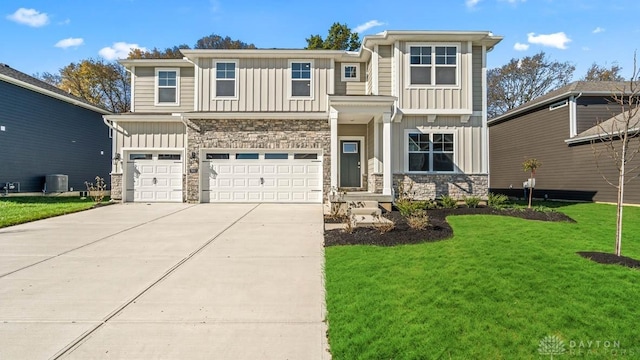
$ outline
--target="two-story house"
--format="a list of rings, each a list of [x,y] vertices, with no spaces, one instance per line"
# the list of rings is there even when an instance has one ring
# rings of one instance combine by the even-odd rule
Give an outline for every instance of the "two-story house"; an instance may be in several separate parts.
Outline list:
[[[127,201],[255,202],[324,202],[332,191],[340,190],[376,194],[390,201],[399,182],[411,182],[416,197],[433,198],[444,194],[485,196],[487,192],[488,162],[486,99],[486,55],[502,38],[485,31],[388,31],[364,38],[359,51],[261,49],[257,50],[182,50],[184,60],[145,59],[120,61],[132,73],[132,108],[130,113],[104,116],[114,131],[112,182],[112,198]]]

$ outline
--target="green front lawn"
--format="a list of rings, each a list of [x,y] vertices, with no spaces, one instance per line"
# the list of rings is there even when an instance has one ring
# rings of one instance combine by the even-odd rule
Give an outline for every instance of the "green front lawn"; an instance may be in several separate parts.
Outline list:
[[[0,228],[55,216],[71,213],[88,209],[94,206],[93,200],[89,198],[82,199],[78,197],[0,197]]]
[[[599,204],[559,204],[557,209],[572,217],[577,223],[551,223],[496,216],[450,216],[448,220],[454,230],[454,238],[440,242],[392,247],[356,246],[339,246],[326,248],[326,282],[330,345],[334,360],[351,359],[524,359],[550,358],[539,354],[538,347],[543,337],[555,335],[564,341],[566,353],[553,358],[612,358],[612,350],[618,353],[618,358],[640,358],[640,270],[614,265],[602,265],[575,255],[576,251],[614,251],[615,206]],[[640,259],[640,208],[625,208],[625,224],[622,251],[625,256]],[[620,348],[606,348],[604,341],[619,342]]]

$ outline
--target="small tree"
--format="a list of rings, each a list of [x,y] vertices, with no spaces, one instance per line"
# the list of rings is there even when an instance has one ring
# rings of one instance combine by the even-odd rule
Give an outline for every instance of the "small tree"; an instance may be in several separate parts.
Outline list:
[[[633,71],[630,81],[616,89],[612,93],[613,102],[619,109],[614,117],[598,124],[598,138],[591,142],[597,167],[606,182],[617,189],[616,235],[615,252],[617,256],[621,256],[621,250],[624,191],[625,184],[636,178],[640,175],[640,164],[631,164],[634,158],[640,151],[640,87],[638,83],[640,74],[637,67],[636,57],[634,54],[634,62]],[[609,159],[614,165],[617,171],[617,180],[609,179],[600,168],[599,161],[603,147]]]
[[[532,203],[532,199],[533,187],[535,180],[535,174],[536,170],[542,166],[542,162],[534,158],[526,159],[522,164],[523,170],[525,172],[530,172],[531,176],[528,181],[528,185],[529,191],[528,208],[531,208]]]

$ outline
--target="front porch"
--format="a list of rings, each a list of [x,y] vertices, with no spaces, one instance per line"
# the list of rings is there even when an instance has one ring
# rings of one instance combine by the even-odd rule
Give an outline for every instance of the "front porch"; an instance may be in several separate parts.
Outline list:
[[[330,185],[331,189],[330,200],[333,194],[341,194],[344,201],[360,201],[369,200],[390,203],[393,199],[392,183],[393,184],[391,144],[392,134],[392,121],[397,120],[398,115],[394,111],[396,98],[389,96],[330,96],[330,150],[331,158]]]

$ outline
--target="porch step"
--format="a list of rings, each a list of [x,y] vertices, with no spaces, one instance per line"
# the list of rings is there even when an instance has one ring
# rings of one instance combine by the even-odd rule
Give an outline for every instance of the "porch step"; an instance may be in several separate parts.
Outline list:
[[[351,224],[355,227],[373,227],[377,225],[384,224],[391,224],[392,222],[385,218],[380,216],[366,215],[354,215],[352,219],[353,223]]]
[[[380,216],[382,213],[381,209],[377,207],[355,207],[353,208],[349,208],[348,213],[348,215],[375,215]]]
[[[349,201],[348,203],[350,208],[378,208],[378,201],[368,200],[364,200],[362,201]]]

